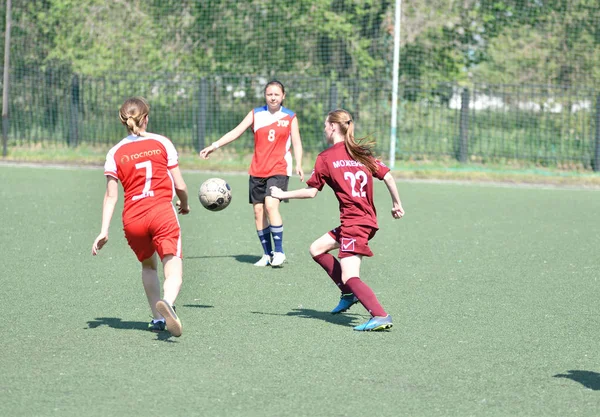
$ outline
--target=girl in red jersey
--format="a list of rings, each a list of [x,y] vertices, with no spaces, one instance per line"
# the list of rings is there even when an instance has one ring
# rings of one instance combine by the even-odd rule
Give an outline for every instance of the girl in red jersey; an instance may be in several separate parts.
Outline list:
[[[404,212],[395,181],[389,169],[375,158],[372,153],[372,143],[354,139],[354,123],[349,112],[342,110],[336,110],[329,113],[325,123],[325,136],[332,146],[318,155],[313,172],[307,183],[307,188],[291,191],[284,191],[276,187],[271,187],[271,195],[279,199],[314,198],[326,183],[332,188],[339,203],[341,225],[315,240],[310,247],[310,253],[313,258],[328,274],[341,291],[341,300],[331,313],[336,314],[346,311],[359,300],[372,316],[370,320],[353,328],[359,331],[385,330],[392,327],[392,318],[385,311],[369,286],[360,279],[360,264],[363,256],[373,256],[368,244],[378,229],[375,206],[373,200],[373,177],[384,181],[392,199],[391,215],[396,219],[403,218]],[[338,260],[328,252],[339,248]]]
[[[96,256],[107,242],[110,223],[118,197],[118,180],[122,183],[124,191],[124,206],[122,217],[125,235],[129,245],[141,263],[143,284],[154,318],[148,326],[151,331],[167,330],[174,336],[179,337],[182,333],[182,326],[173,306],[182,285],[182,266],[181,233],[176,211],[172,203],[175,193],[179,199],[176,205],[180,214],[184,215],[189,213],[187,188],[178,165],[178,155],[171,141],[163,136],[147,132],[149,106],[143,98],[135,97],[126,100],[120,109],[120,120],[127,128],[129,135],[123,139],[108,152],[104,169],[107,182],[103,206],[101,230],[92,247],[92,254]],[[164,273],[163,298],[159,298],[161,290],[157,270],[157,253],[162,261]]]
[[[286,90],[281,82],[275,80],[268,83],[264,90],[266,105],[251,110],[238,126],[201,151],[200,156],[205,159],[215,150],[239,138],[250,126],[254,130],[254,153],[249,172],[249,201],[253,206],[257,233],[263,249],[263,257],[254,265],[280,267],[286,259],[283,247],[283,221],[279,210],[280,200],[271,196],[269,189],[273,186],[287,190],[289,178],[292,174],[292,158],[289,145],[293,145],[296,164],[295,171],[302,182],[304,178],[302,167],[302,147],[297,118],[294,112],[282,106]],[[274,244],[273,250],[271,238]]]

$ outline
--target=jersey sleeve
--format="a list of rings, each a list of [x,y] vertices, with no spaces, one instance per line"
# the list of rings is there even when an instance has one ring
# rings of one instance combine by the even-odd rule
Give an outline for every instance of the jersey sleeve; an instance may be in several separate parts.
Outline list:
[[[378,167],[377,171],[373,174],[374,177],[382,181],[385,176],[390,170],[384,163],[376,159],[376,163]]]
[[[167,166],[169,169],[174,168],[178,166],[178,154],[175,147],[171,141],[169,140],[168,140],[163,143],[167,152]]]
[[[322,155],[318,155],[312,173],[310,177],[306,182],[307,186],[318,189],[320,192],[327,181],[325,181],[327,170],[327,166],[323,159]]]
[[[110,176],[115,178],[118,179],[117,168],[116,162],[115,159],[115,148],[112,148],[108,153],[106,157],[106,159],[104,167],[104,175],[106,176]]]

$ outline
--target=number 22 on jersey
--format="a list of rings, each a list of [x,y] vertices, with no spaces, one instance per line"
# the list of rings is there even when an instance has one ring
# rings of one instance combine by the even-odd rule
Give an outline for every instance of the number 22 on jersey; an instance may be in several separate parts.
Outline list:
[[[367,183],[367,175],[364,171],[360,171],[360,170],[354,173],[350,172],[344,172],[344,179],[348,181],[349,179],[353,197],[366,197],[366,192],[363,190]]]

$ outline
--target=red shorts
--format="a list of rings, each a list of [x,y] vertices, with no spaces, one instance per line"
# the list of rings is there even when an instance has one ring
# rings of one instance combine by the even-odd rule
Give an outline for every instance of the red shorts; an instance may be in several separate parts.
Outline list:
[[[157,206],[145,213],[145,215],[127,223],[124,227],[125,236],[129,245],[134,252],[140,262],[151,257],[157,251],[161,260],[167,255],[174,255],[182,258],[181,241],[181,231],[177,216],[173,205],[170,202],[168,205],[162,204]]]
[[[356,255],[361,255],[369,257],[374,256],[368,245],[369,240],[374,237],[378,229],[367,226],[353,225],[351,226],[340,226],[330,231],[329,233],[340,245],[338,256],[340,259]]]

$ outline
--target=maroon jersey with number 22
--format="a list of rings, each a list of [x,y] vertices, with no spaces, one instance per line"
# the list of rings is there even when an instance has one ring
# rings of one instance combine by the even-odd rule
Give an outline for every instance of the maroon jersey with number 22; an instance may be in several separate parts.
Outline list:
[[[352,159],[346,149],[344,142],[339,142],[318,155],[310,178],[306,185],[321,191],[325,183],[332,188],[339,203],[341,226],[362,225],[378,228],[376,213],[373,197],[373,176],[381,180],[391,170],[378,160],[378,170],[372,175],[368,169],[361,163]]]

